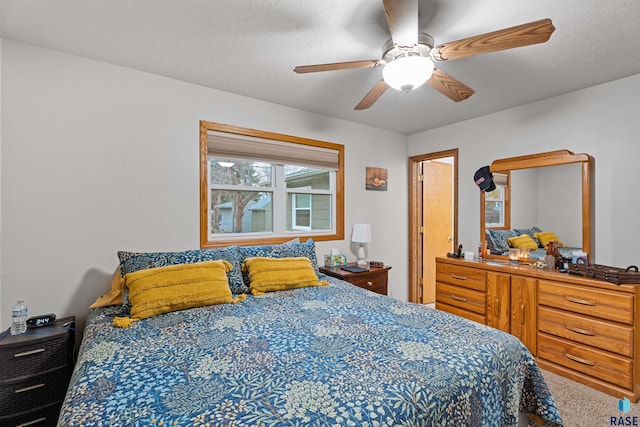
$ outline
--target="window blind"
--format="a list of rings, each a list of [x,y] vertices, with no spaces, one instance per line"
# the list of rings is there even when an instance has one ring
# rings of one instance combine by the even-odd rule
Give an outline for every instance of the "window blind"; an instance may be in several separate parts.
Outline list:
[[[295,143],[213,131],[208,131],[207,144],[208,155],[212,157],[252,160],[257,160],[271,163],[295,165],[337,170],[339,169],[339,151],[335,149],[299,143]]]
[[[492,174],[493,176],[493,180],[496,185],[507,186],[508,184],[508,176],[507,174],[497,173],[497,172]]]

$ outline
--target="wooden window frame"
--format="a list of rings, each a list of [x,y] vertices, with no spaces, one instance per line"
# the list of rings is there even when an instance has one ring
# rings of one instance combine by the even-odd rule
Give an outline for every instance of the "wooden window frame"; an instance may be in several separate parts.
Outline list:
[[[253,245],[282,243],[296,237],[304,240],[311,238],[317,241],[344,240],[344,146],[340,144],[263,131],[206,121],[200,121],[200,151],[199,155],[200,169],[200,248],[204,249],[234,245]],[[233,237],[221,239],[210,239],[208,226],[209,216],[209,188],[207,180],[208,156],[208,131],[224,132],[236,135],[280,141],[296,144],[333,149],[338,151],[338,167],[335,171],[335,230],[329,233],[313,233],[305,234],[295,233],[284,236],[254,237]]]

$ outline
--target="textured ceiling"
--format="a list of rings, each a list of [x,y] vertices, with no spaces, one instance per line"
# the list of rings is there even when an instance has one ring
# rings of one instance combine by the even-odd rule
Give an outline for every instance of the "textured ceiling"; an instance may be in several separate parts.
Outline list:
[[[447,42],[544,18],[551,18],[556,29],[547,43],[487,54],[437,64],[442,70],[477,91],[470,99],[456,104],[426,85],[410,93],[388,90],[369,110],[355,111],[354,107],[381,77],[381,67],[298,75],[292,71],[293,66],[345,61],[379,59],[389,34],[381,0],[63,0],[0,0],[0,36],[275,103],[410,134],[640,73],[640,2],[636,0],[420,0],[419,29],[433,36],[436,44]]]

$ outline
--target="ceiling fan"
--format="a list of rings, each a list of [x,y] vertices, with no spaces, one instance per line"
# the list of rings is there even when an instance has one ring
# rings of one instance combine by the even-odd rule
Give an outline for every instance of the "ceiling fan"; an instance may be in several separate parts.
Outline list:
[[[382,50],[383,54],[381,59],[299,66],[294,68],[295,73],[308,73],[359,68],[384,67],[382,71],[383,77],[365,96],[356,106],[356,111],[370,108],[389,87],[399,90],[410,91],[425,83],[457,103],[468,98],[475,92],[471,88],[434,66],[434,62],[448,61],[484,53],[492,52],[547,42],[555,28],[548,18],[435,46],[433,38],[427,34],[418,32],[418,0],[383,0],[385,12],[391,35],[391,39],[385,43]]]

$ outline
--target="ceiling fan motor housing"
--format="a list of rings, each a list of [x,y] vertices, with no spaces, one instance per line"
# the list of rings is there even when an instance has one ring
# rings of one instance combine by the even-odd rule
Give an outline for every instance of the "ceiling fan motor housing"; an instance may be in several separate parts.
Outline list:
[[[408,54],[415,54],[419,56],[429,57],[434,45],[434,41],[432,37],[425,33],[418,33],[418,42],[415,46],[396,46],[391,38],[383,45],[382,52],[382,59],[385,63],[389,63],[399,57],[405,56]]]

